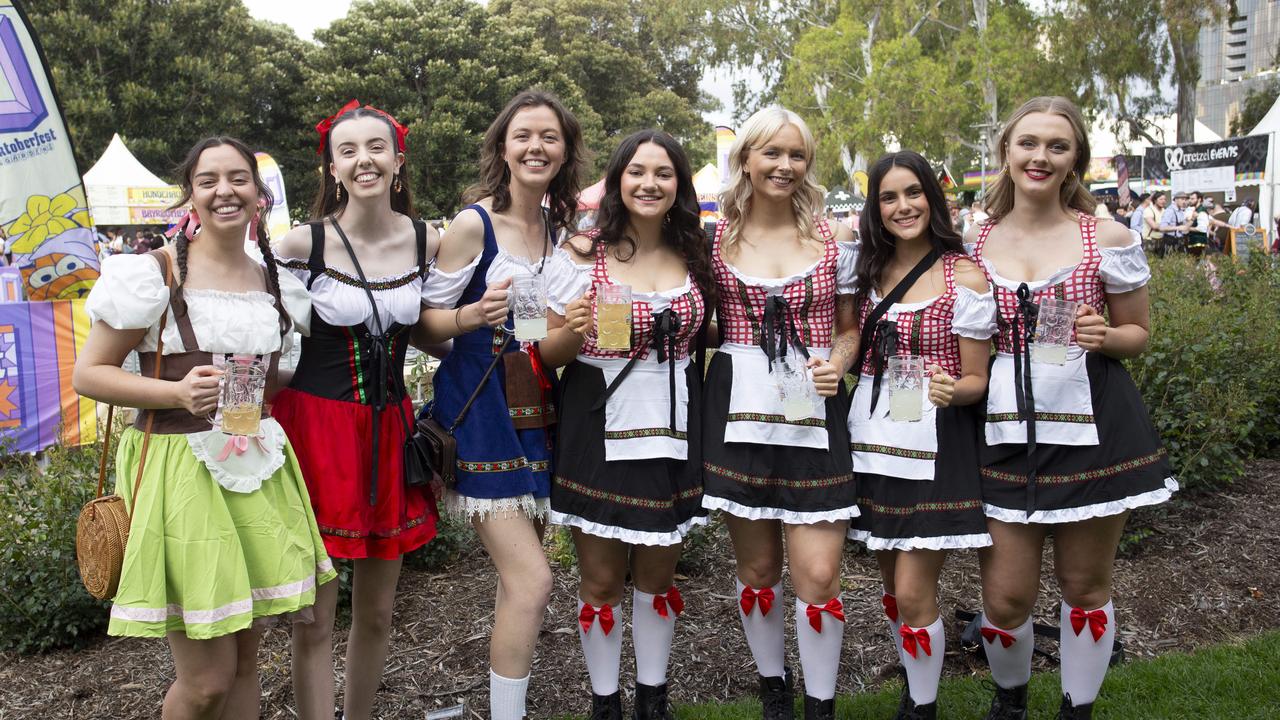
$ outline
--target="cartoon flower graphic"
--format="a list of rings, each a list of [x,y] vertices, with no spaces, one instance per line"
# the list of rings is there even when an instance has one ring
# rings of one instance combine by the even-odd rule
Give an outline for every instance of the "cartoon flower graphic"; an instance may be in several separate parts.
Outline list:
[[[31,253],[44,241],[63,232],[81,226],[77,221],[83,215],[87,220],[87,213],[77,207],[75,199],[65,192],[52,197],[37,195],[30,196],[27,201],[27,211],[12,224],[9,229],[10,235],[16,237],[12,250],[15,254]]]

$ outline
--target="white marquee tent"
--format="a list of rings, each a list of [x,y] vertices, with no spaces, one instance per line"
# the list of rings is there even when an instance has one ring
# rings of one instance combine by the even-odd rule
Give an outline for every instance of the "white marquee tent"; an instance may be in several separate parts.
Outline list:
[[[179,188],[168,184],[145,167],[132,155],[117,133],[100,158],[83,176],[84,183],[92,217],[96,225],[169,225],[184,213],[181,209],[167,210],[169,206],[178,200],[181,194]]]

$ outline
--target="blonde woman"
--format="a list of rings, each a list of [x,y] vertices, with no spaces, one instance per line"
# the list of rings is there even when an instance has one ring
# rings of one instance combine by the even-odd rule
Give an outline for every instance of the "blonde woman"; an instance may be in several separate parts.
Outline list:
[[[1054,538],[1054,572],[1062,592],[1060,642],[1063,699],[1058,718],[1070,720],[1088,719],[1108,666],[1117,629],[1111,597],[1114,556],[1130,509],[1166,501],[1178,486],[1136,386],[1119,360],[1139,356],[1146,348],[1149,332],[1148,284],[1150,273],[1139,237],[1119,223],[1097,221],[1092,214],[1096,202],[1081,181],[1090,156],[1085,124],[1077,108],[1063,97],[1039,97],[1026,102],[1008,121],[997,145],[1002,172],[986,204],[992,220],[971,230],[974,253],[995,289],[1001,331],[991,369],[981,461],[982,495],[993,545],[980,551],[984,604],[983,639],[997,689],[988,720],[1025,720],[1033,644],[1031,614],[1037,600],[1044,542],[1051,531]],[[1046,362],[1033,341],[1033,328],[1047,323],[1046,302],[1055,298],[1078,303],[1065,358]]]
[[[784,108],[771,106],[748,119],[730,152],[730,182],[721,199],[725,217],[716,225],[711,259],[717,286],[720,350],[709,365],[704,426],[705,508],[724,511],[735,550],[740,617],[759,672],[765,718],[793,718],[791,681],[784,665],[784,614],[781,577],[785,549],[796,600],[798,642],[805,687],[805,718],[831,718],[844,623],[839,583],[842,548],[849,520],[858,515],[845,419],[847,406],[841,380],[856,357],[857,342],[851,283],[854,255],[851,230],[816,218],[823,197],[813,171],[814,141],[802,118]],[[785,412],[779,388],[784,385],[810,403],[804,412]]]

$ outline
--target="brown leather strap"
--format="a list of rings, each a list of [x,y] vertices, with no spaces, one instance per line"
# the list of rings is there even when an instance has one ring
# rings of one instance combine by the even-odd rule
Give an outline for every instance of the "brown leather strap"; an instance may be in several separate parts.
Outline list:
[[[110,453],[112,426],[113,426],[114,405],[109,405],[106,427],[106,432],[103,441],[103,446],[101,454],[96,494],[96,498],[102,498],[106,473],[107,460]]]
[[[155,416],[155,410],[148,410],[149,415],[142,444],[132,496],[133,503],[130,509],[130,518],[136,505],[150,439]],[[164,333],[170,308],[168,302],[161,317],[157,341],[155,369],[153,377],[159,380],[163,363]],[[171,288],[170,264],[167,259],[160,251],[155,251],[159,256],[156,260],[161,262],[165,286]]]

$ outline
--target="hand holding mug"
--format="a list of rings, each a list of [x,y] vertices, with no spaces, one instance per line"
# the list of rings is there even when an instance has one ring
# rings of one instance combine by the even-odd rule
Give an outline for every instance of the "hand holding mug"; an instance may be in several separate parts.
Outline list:
[[[1076,337],[1076,345],[1087,351],[1101,351],[1107,334],[1110,329],[1105,318],[1089,305],[1083,303],[1078,307],[1075,325]]]
[[[815,356],[808,359],[807,366],[810,370],[815,388],[818,394],[823,397],[832,397],[836,395],[842,378],[835,365],[828,361]]]
[[[582,337],[587,337],[594,332],[594,315],[593,311],[595,291],[593,286],[580,297],[570,302],[565,309],[565,324],[569,330]]]
[[[201,365],[191,369],[183,379],[176,382],[176,400],[179,406],[196,416],[205,416],[217,410],[220,391],[220,378],[223,372],[211,365]]]
[[[508,297],[511,278],[504,280],[489,285],[480,300],[468,306],[472,311],[477,327],[500,327],[505,323],[508,313]]]
[[[954,396],[956,381],[937,364],[932,364],[927,368],[930,375],[928,395],[930,402],[939,408],[949,407]]]

